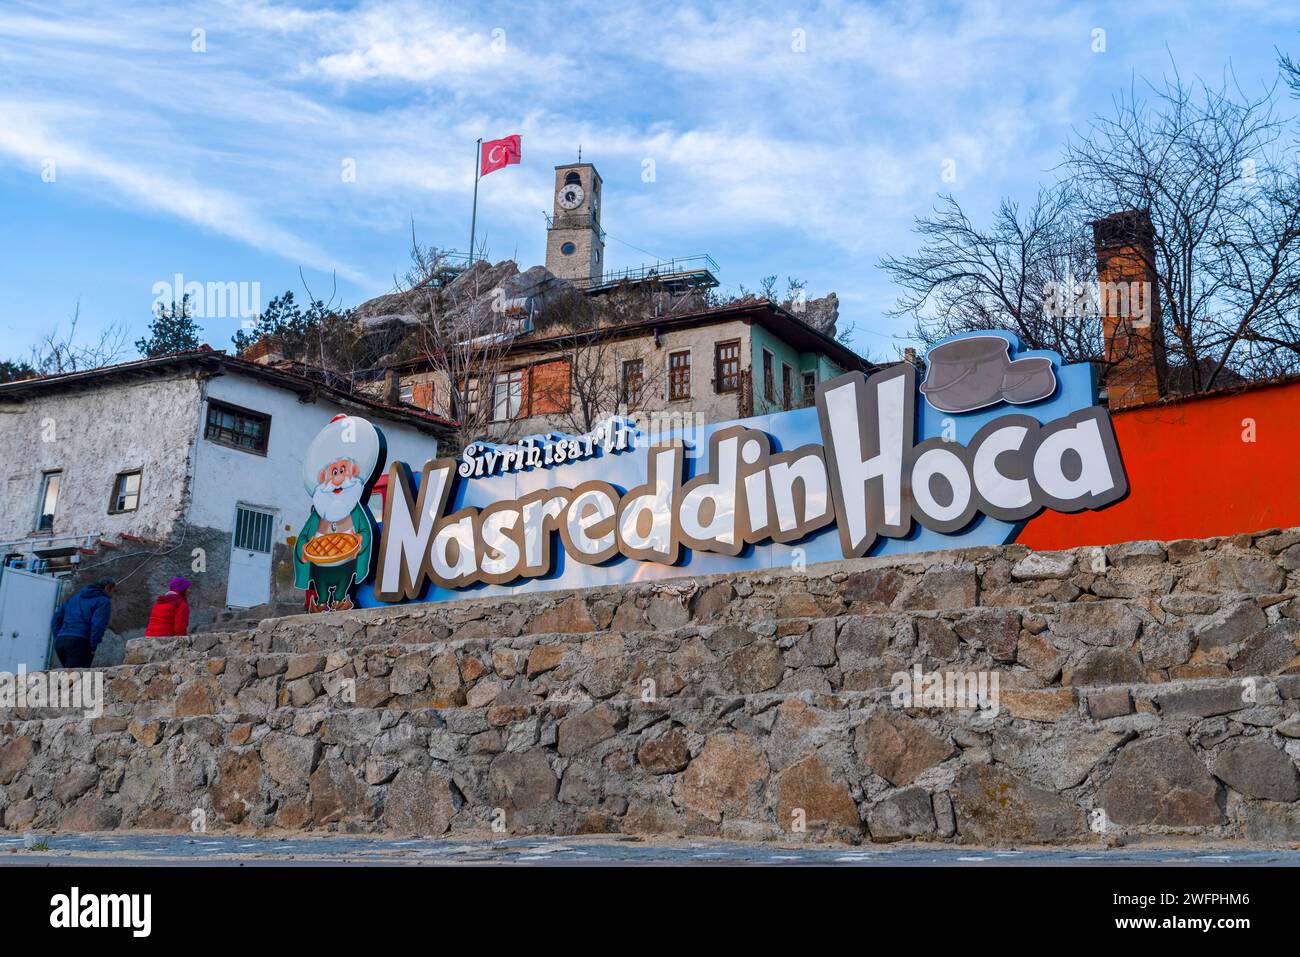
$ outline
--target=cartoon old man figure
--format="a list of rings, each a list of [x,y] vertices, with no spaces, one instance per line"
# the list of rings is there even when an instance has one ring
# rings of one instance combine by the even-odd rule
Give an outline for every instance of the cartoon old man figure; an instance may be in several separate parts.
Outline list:
[[[312,511],[294,545],[295,585],[308,591],[307,610],[311,612],[352,609],[354,589],[371,575],[376,523],[368,508],[368,495],[384,464],[385,441],[381,432],[367,420],[339,414],[312,441],[304,460],[304,484],[312,499]]]

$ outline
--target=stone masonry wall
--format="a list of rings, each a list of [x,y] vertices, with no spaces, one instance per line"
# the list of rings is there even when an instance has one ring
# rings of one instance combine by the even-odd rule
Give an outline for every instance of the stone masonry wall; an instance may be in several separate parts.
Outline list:
[[[129,642],[124,665],[106,670],[104,714],[93,718],[47,708],[0,711],[0,809],[5,827],[82,830],[149,828],[336,830],[401,834],[614,832],[849,842],[919,840],[1001,845],[1190,837],[1284,843],[1300,839],[1300,529],[1226,538],[1039,553],[1011,546],[536,595],[263,621],[253,630]],[[997,678],[997,709],[899,701],[895,674],[914,670]]]

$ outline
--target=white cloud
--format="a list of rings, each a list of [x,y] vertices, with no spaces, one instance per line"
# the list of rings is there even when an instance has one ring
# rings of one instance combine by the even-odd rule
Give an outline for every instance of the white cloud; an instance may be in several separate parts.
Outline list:
[[[56,182],[70,183],[83,189],[97,190],[105,186],[115,191],[120,200],[132,206],[181,218],[261,249],[327,271],[337,268],[340,274],[354,281],[367,282],[369,278],[334,260],[321,249],[264,219],[240,195],[181,181],[166,173],[139,163],[119,161],[99,151],[51,133],[30,108],[13,101],[0,101],[0,151],[38,169],[49,160],[55,163]],[[67,122],[59,125],[70,127],[76,124]]]
[[[19,83],[5,94],[0,163],[37,164],[47,151],[60,156],[62,183],[86,183],[85,196],[164,214],[245,243],[277,264],[341,270],[359,297],[383,291],[394,268],[411,218],[426,241],[457,247],[467,238],[474,139],[522,132],[525,164],[491,175],[480,186],[480,227],[498,254],[540,259],[554,164],[572,158],[579,144],[606,176],[605,226],[622,242],[669,255],[708,250],[728,268],[727,281],[748,283],[769,271],[808,276],[863,311],[861,326],[879,327],[883,282],[864,265],[882,253],[906,251],[912,217],[928,211],[937,192],[952,189],[978,216],[1003,195],[1031,191],[1049,170],[1067,126],[1084,120],[1105,69],[1127,61],[1094,57],[1087,51],[1093,17],[1108,25],[1114,51],[1143,42],[1143,55],[1163,43],[1162,35],[1121,5],[1086,11],[1061,1],[1027,9],[991,2],[866,5],[829,0],[799,11],[773,3],[504,4],[458,5],[397,0],[370,0],[351,6],[245,0],[175,5],[147,0],[120,6],[69,0],[55,16],[31,4],[0,14],[0,63]],[[191,29],[206,29],[208,53],[190,53]],[[942,162],[956,160],[956,183],[940,179]],[[647,157],[657,164],[654,183],[640,179]],[[343,182],[341,165],[355,162],[356,182]],[[791,48],[795,29],[804,30],[805,53]],[[615,245],[614,257],[643,254]]]
[[[422,6],[402,3],[369,7],[357,15],[331,23],[319,38],[325,47],[334,51],[315,57],[314,68],[322,77],[350,82],[383,81],[423,84],[435,82],[487,84],[494,89],[525,83],[535,83],[570,66],[563,57],[534,54],[511,45],[509,32],[500,26],[477,31],[458,26]]]

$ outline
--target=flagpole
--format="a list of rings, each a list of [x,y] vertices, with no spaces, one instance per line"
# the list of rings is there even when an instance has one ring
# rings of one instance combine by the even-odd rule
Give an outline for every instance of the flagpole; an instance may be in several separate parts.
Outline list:
[[[476,144],[475,173],[474,195],[469,254],[469,265],[473,265],[474,255],[474,247],[476,226],[477,198],[478,184],[481,171],[481,147],[483,140],[479,138]]]

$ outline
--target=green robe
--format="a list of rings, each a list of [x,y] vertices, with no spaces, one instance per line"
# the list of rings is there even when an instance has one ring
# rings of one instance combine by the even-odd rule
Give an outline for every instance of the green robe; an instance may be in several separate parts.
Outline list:
[[[295,588],[308,589],[313,581],[333,579],[350,570],[356,584],[366,581],[370,573],[375,525],[369,513],[360,503],[349,513],[354,529],[362,538],[361,550],[353,561],[336,567],[321,568],[305,560],[302,553],[305,544],[316,535],[322,518],[313,509],[296,541],[294,548]],[[318,588],[318,596],[324,600],[324,591]],[[336,591],[336,600],[345,597]]]

